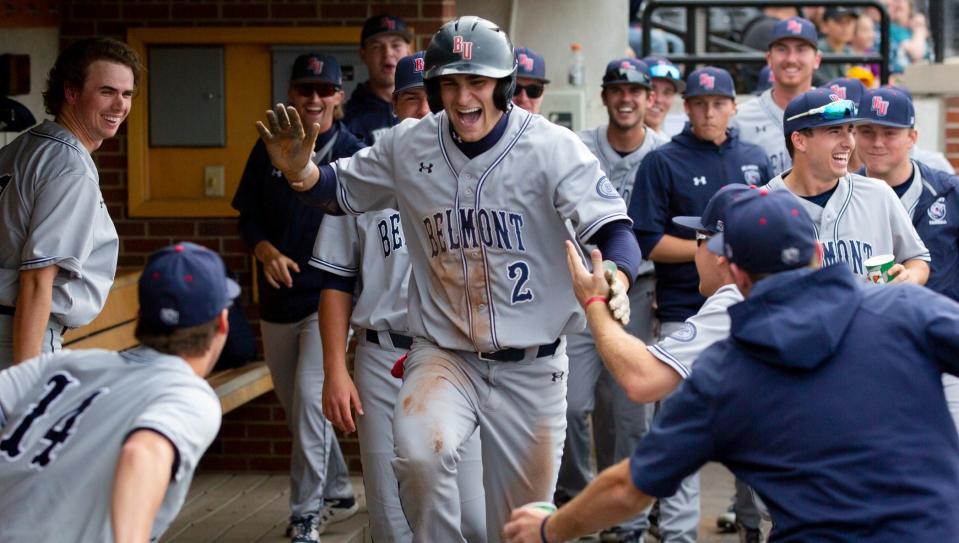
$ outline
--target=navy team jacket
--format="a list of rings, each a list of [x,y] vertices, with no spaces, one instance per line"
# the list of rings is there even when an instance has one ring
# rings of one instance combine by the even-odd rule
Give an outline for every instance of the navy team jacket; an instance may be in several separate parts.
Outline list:
[[[366,144],[371,146],[375,143],[377,132],[387,129],[397,124],[398,120],[393,111],[392,103],[383,100],[368,90],[366,82],[357,86],[344,107],[345,114],[343,121],[351,132]]]
[[[959,302],[959,189],[959,176],[931,168],[920,162],[913,162],[918,165],[924,186],[913,216],[913,223],[920,237],[929,250],[931,257],[931,272],[926,286]]]

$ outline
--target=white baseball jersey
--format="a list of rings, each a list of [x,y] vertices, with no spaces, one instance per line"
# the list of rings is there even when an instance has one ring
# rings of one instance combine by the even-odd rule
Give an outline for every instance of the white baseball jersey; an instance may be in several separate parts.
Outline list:
[[[783,128],[784,111],[772,99],[772,89],[768,89],[757,97],[738,106],[736,115],[733,119],[733,124],[738,128],[741,140],[760,146],[768,155],[772,175],[778,175],[792,167],[791,157],[786,149]]]
[[[410,263],[399,212],[393,208],[371,212],[358,216],[326,216],[321,224],[312,255],[310,265],[340,276],[361,278],[359,288],[360,292],[355,302],[350,322],[354,327],[383,331],[391,330],[405,333],[408,329],[407,315]]]
[[[699,355],[715,342],[726,339],[729,335],[731,322],[728,312],[729,307],[743,301],[744,297],[735,284],[728,284],[719,288],[712,296],[708,297],[698,312],[686,320],[679,329],[656,344],[647,347],[651,354],[672,368],[684,379],[688,378]]]
[[[65,351],[36,358],[0,372],[0,489],[0,542],[39,541],[112,542],[110,519],[112,490],[118,457],[125,439],[136,429],[150,429],[167,438],[176,450],[176,459],[167,491],[155,518],[151,535],[155,541],[175,517],[184,502],[197,463],[218,432],[221,414],[219,401],[210,386],[181,359],[142,347],[121,353],[99,350]]]
[[[601,166],[614,186],[628,206],[633,193],[633,187],[638,169],[643,159],[652,150],[669,141],[668,137],[663,136],[651,129],[646,128],[646,135],[641,146],[626,156],[622,156],[610,146],[607,134],[609,124],[603,124],[593,129],[583,130],[577,134],[590,151],[599,159]],[[653,262],[644,259],[637,270],[639,275],[653,272]]]
[[[818,238],[822,244],[824,252],[823,265],[830,265],[839,261],[846,262],[854,274],[865,280],[867,272],[863,262],[874,255],[893,254],[897,263],[913,259],[930,261],[930,254],[915,229],[906,211],[893,190],[885,182],[851,173],[840,178],[836,190],[823,208],[801,197],[796,198],[809,214],[816,228]],[[769,190],[789,190],[783,180],[783,175],[788,175],[788,171],[771,180],[766,186]]]
[[[100,191],[98,173],[91,156],[70,131],[51,121],[47,121],[20,136],[0,150],[0,240],[0,305],[15,306],[18,293],[20,271],[57,265],[60,271],[54,281],[51,313],[60,323],[70,327],[77,327],[88,323],[101,311],[115,275],[119,244],[117,234]]]
[[[445,112],[416,120],[408,119],[385,134],[374,146],[335,163],[340,208],[352,214],[387,208],[399,209],[412,263],[409,318],[411,334],[428,338],[443,348],[483,352],[548,344],[566,332],[583,330],[584,318],[572,293],[571,278],[566,270],[564,239],[570,239],[563,222],[569,219],[580,241],[587,240],[606,223],[628,219],[624,202],[592,154],[573,133],[519,108],[512,108],[504,134],[492,148],[470,160],[455,145]]]

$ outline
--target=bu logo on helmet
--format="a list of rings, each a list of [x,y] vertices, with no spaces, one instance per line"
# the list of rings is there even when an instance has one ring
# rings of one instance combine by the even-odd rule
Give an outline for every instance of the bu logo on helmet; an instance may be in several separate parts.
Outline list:
[[[706,73],[701,73],[699,76],[699,85],[706,89],[714,89],[715,81],[715,77]]]
[[[800,34],[802,31],[802,25],[798,21],[794,20],[789,20],[786,26],[788,31],[793,34]]]
[[[830,86],[830,90],[837,95],[842,99],[846,99],[846,88],[839,85],[833,84],[835,85]]]
[[[314,57],[312,57],[308,60],[307,65],[308,69],[314,74],[318,75],[322,73],[323,69],[323,62],[318,59]]]
[[[522,66],[525,70],[529,72],[533,71],[534,67],[534,59],[523,53],[518,56],[518,64]]]
[[[464,60],[471,60],[472,54],[473,42],[464,41],[462,36],[454,36],[452,52],[456,53],[460,53]]]
[[[872,100],[871,106],[871,110],[875,112],[878,116],[883,117],[888,113],[889,102],[885,100],[880,96],[874,96]]]
[[[424,58],[420,57],[413,58],[414,64],[414,72],[420,72],[424,71],[425,67],[425,63]]]

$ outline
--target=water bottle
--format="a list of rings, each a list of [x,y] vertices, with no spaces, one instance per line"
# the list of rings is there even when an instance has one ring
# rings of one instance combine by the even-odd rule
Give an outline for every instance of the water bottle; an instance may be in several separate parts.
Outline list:
[[[580,87],[585,84],[585,64],[581,44],[573,42],[570,47],[571,50],[568,77],[569,86]]]

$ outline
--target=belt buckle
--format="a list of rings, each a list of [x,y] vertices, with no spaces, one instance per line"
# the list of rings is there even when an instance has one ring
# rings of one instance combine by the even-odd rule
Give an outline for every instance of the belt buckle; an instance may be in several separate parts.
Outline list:
[[[492,352],[485,353],[481,352],[477,352],[477,355],[478,359],[483,361],[490,362],[498,362],[499,360],[492,358],[487,358],[486,354],[487,355],[494,355],[494,354],[499,351],[490,351]]]

